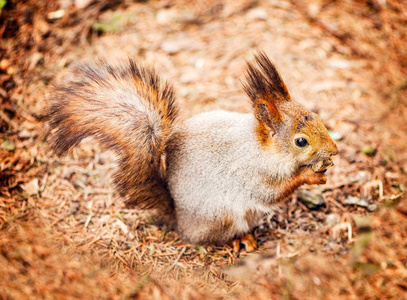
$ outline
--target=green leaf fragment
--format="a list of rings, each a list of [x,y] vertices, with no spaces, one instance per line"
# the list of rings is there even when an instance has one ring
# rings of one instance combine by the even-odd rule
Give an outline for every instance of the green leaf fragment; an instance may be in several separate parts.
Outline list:
[[[150,244],[150,248],[149,255],[153,255],[155,252],[155,246],[152,242],[152,244]]]
[[[361,149],[362,153],[363,153],[368,156],[373,156],[377,153],[377,149],[375,147],[369,146],[365,146],[365,147]]]
[[[7,1],[5,0],[0,0],[0,14],[2,10],[2,8],[6,5]]]
[[[15,150],[15,146],[13,142],[10,140],[3,139],[1,143],[1,146],[0,146],[2,150],[13,151]]]

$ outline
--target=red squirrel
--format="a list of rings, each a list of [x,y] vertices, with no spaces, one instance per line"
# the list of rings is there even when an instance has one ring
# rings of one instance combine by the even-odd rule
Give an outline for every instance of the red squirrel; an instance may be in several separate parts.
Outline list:
[[[133,60],[114,66],[103,60],[93,65],[85,64],[76,67],[70,79],[54,89],[45,115],[51,128],[50,145],[59,156],[65,154],[85,137],[92,136],[104,146],[114,151],[118,158],[118,167],[114,177],[114,182],[117,191],[131,207],[154,210],[160,221],[173,227],[183,240],[196,244],[222,244],[232,241],[236,252],[242,242],[248,251],[254,250],[257,245],[250,232],[265,214],[273,211],[275,205],[282,202],[303,184],[326,184],[324,171],[333,164],[332,157],[338,153],[338,149],[319,117],[293,101],[281,77],[273,64],[263,52],[258,52],[253,62],[247,64],[246,75],[243,87],[250,99],[253,107],[253,113],[241,113],[219,110],[197,114],[181,124],[177,119],[179,110],[172,86],[161,81],[154,71],[141,66]]]

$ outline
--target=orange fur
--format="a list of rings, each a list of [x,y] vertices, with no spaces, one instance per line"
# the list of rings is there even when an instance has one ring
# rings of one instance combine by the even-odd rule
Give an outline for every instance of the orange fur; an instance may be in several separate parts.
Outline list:
[[[52,129],[50,145],[58,155],[63,155],[87,136],[93,136],[104,146],[111,149],[118,155],[119,165],[114,181],[118,192],[125,198],[128,205],[149,209],[159,209],[163,215],[173,215],[173,203],[166,185],[165,146],[178,116],[178,109],[175,103],[174,94],[172,87],[160,81],[157,75],[152,71],[139,66],[132,59],[126,65],[114,66],[102,61],[95,65],[83,65],[76,68],[72,77],[64,84],[54,89],[46,116]]]
[[[114,181],[118,193],[125,198],[127,204],[145,209],[154,209],[159,220],[175,227],[181,238],[194,243],[223,243],[232,238],[241,236],[256,225],[267,207],[285,199],[302,184],[322,184],[326,182],[325,174],[312,172],[310,166],[320,168],[331,165],[331,156],[337,154],[337,148],[321,120],[314,114],[292,101],[286,86],[275,67],[265,54],[260,52],[255,56],[255,63],[248,63],[244,89],[253,103],[254,116],[223,112],[212,112],[209,118],[201,116],[181,126],[176,126],[178,111],[172,87],[160,81],[153,71],[141,67],[132,60],[122,66],[114,66],[102,61],[95,66],[83,65],[76,68],[71,79],[54,89],[46,115],[52,130],[50,145],[58,155],[63,155],[86,137],[91,136],[117,154],[119,166]],[[306,148],[297,147],[294,141],[297,136],[305,136],[310,146]],[[248,203],[250,208],[233,207],[237,203]],[[251,238],[250,244],[254,250],[255,241]],[[227,122],[218,117],[227,115]],[[252,128],[253,121],[257,123],[253,133]],[[243,151],[250,156],[241,156]]]
[[[280,202],[286,199],[299,187],[304,184],[326,184],[326,177],[324,173],[315,173],[312,169],[304,168],[299,171],[296,175],[290,178],[283,182],[282,186],[280,188],[282,192],[276,202]]]
[[[276,140],[285,147],[287,152],[301,154],[302,149],[298,149],[293,144],[293,139],[296,134],[303,134],[312,146],[304,158],[313,158],[318,159],[322,156],[326,155],[325,162],[329,165],[330,156],[338,154],[337,146],[330,137],[325,127],[319,117],[292,101],[291,97],[285,84],[272,62],[267,57],[264,53],[260,52],[255,57],[255,62],[248,64],[246,76],[246,81],[243,86],[245,90],[252,102],[254,108],[254,112],[258,122],[256,129],[257,138],[261,146],[266,147],[272,144],[272,136],[277,135]],[[315,173],[309,168],[303,168],[297,174],[278,183],[273,180],[270,181],[270,185],[275,186],[281,190],[281,196],[275,201],[282,201],[295,191],[301,184],[323,184],[326,180],[325,176],[321,173]]]
[[[279,107],[285,102],[290,102],[291,98],[284,82],[273,64],[264,53],[260,52],[255,56],[255,63],[248,63],[246,77],[246,81],[243,85],[244,90],[245,90],[252,102],[256,118],[259,122],[259,126],[257,128],[258,139],[261,145],[266,146],[270,143],[270,133],[272,135],[276,134],[279,125],[282,121],[282,116]]]
[[[262,146],[266,146],[270,145],[271,141],[270,134],[270,129],[266,127],[264,123],[263,122],[259,122],[256,128],[256,130],[257,136],[259,141]]]

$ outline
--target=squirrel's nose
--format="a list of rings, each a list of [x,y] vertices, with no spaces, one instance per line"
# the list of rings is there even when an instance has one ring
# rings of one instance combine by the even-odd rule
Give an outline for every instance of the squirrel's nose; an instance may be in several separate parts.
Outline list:
[[[333,148],[331,152],[331,157],[337,155],[339,151],[337,146],[335,142],[333,145]]]

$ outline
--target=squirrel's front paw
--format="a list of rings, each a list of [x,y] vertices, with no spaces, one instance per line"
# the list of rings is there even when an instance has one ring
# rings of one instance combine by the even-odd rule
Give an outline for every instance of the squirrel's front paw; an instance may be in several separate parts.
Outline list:
[[[317,173],[312,170],[312,169],[307,168],[303,170],[301,175],[304,179],[304,183],[312,185],[313,184],[321,185],[326,184],[327,180],[327,179],[324,173]]]

